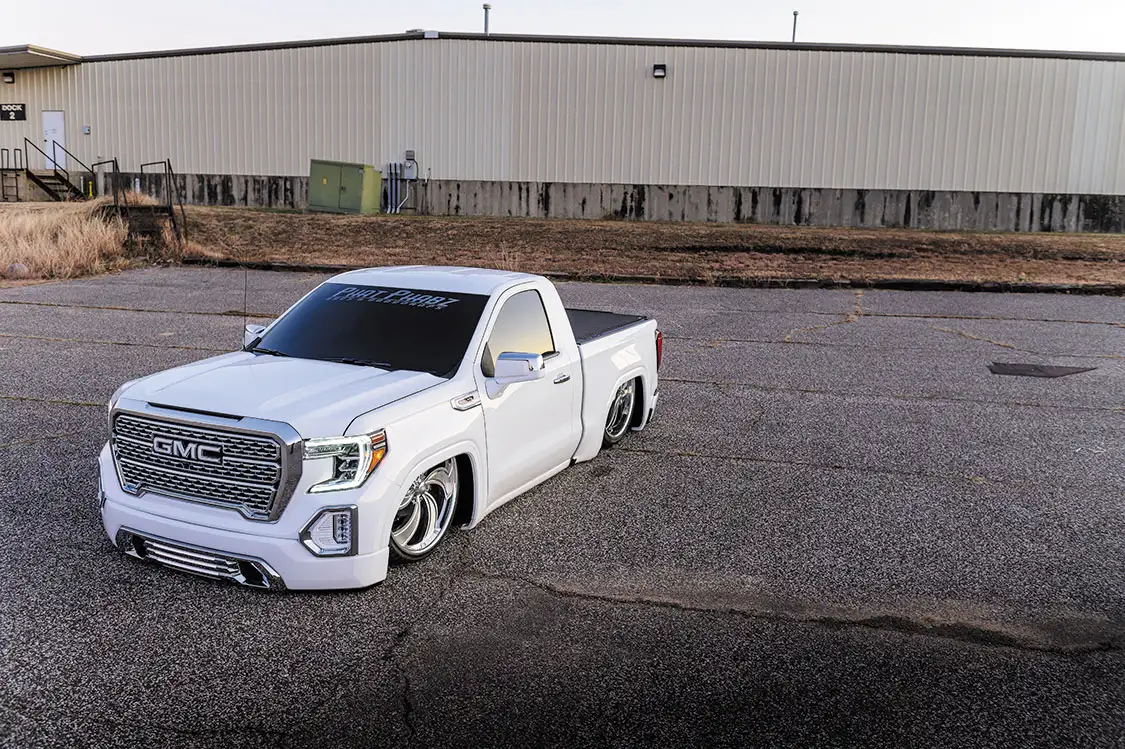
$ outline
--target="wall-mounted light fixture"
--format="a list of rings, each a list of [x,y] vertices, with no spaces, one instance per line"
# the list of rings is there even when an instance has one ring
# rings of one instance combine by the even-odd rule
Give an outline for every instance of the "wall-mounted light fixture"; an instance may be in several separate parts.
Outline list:
[[[667,64],[654,64],[652,72],[653,77],[658,79],[662,79],[667,77]]]
[[[4,71],[0,76],[5,84],[15,84],[15,71]]]

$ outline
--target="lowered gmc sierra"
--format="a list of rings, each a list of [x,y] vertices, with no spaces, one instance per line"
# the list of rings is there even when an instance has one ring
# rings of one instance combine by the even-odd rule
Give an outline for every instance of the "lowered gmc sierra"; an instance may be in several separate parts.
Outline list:
[[[315,288],[268,327],[246,325],[243,349],[125,383],[109,402],[109,441],[99,456],[99,498],[104,529],[120,551],[176,569],[265,589],[321,589],[367,587],[386,578],[389,561],[417,561],[432,553],[453,524],[472,528],[500,505],[646,425],[656,408],[662,339],[654,321],[645,317],[564,308],[555,287],[543,277],[495,270],[414,266],[360,270],[339,275]]]

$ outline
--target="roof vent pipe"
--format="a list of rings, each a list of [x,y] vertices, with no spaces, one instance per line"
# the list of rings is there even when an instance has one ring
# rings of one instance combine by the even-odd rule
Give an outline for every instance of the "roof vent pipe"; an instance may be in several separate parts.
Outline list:
[[[484,11],[484,34],[487,35],[489,34],[489,17],[490,11],[492,6],[488,3],[484,3],[482,7]]]

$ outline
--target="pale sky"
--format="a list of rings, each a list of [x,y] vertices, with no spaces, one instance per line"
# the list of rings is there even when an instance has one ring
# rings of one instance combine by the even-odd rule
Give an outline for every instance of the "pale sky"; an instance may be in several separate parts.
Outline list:
[[[793,10],[800,10],[797,41],[1078,50],[1125,53],[1125,0],[857,0],[790,0],[786,3],[755,0],[576,0],[543,3],[531,0],[493,0],[491,30],[495,33],[588,35],[783,41],[790,40]],[[158,2],[151,0],[13,0],[0,4],[0,46],[34,44],[80,54],[92,54],[260,42],[399,33],[412,28],[478,32],[482,30],[482,3],[474,0],[198,0]]]

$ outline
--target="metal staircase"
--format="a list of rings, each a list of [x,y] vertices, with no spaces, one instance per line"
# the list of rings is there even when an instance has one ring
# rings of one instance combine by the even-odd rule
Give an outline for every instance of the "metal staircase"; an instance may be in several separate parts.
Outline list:
[[[25,153],[29,158],[33,149],[43,156],[45,163],[51,164],[51,169],[34,170],[25,165],[23,172],[29,182],[36,185],[51,199],[55,201],[82,200],[93,196],[93,171],[65,148],[53,140],[51,144],[51,156],[42,150],[29,139],[24,137]],[[60,151],[84,169],[84,172],[70,171],[58,165],[58,156]]]
[[[105,175],[107,183],[106,191],[113,201],[103,209],[108,215],[118,216],[126,222],[130,236],[158,237],[162,234],[165,219],[169,222],[177,242],[182,244],[186,237],[187,225],[182,196],[170,159],[142,164],[141,174],[159,175],[159,204],[142,204],[129,200],[129,193],[122,180],[116,158],[92,164],[92,169],[109,168]],[[159,167],[160,171],[156,171],[153,167]],[[177,219],[177,206],[180,211]]]

